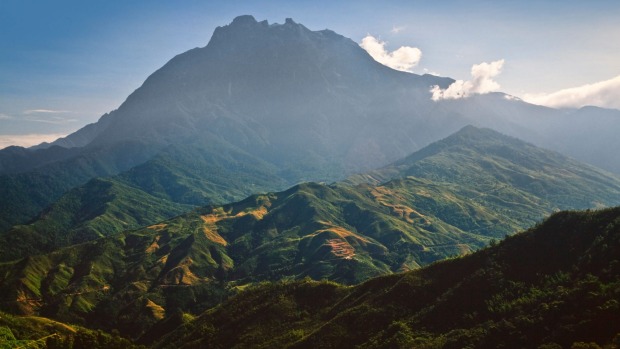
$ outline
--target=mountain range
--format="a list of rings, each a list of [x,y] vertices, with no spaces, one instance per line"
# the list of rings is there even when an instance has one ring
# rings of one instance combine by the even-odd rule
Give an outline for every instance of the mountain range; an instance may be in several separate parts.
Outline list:
[[[324,229],[334,224],[347,231],[378,231],[366,222],[363,229],[358,222],[375,213],[388,214],[388,218],[399,223],[383,223],[383,230],[411,231],[411,224],[434,218],[431,231],[426,231],[434,246],[448,235],[451,241],[470,240],[457,235],[464,233],[477,234],[471,245],[455,243],[444,247],[435,257],[415,258],[407,262],[416,268],[421,262],[475,248],[489,237],[500,237],[530,226],[548,214],[558,210],[594,208],[620,204],[620,179],[612,174],[491,130],[467,126],[458,132],[384,168],[349,177],[346,181],[329,186],[305,184],[291,189],[293,193],[310,191],[313,195],[300,203],[290,204],[288,200],[272,203],[278,207],[285,205],[284,212],[305,217],[279,230],[287,230],[295,226],[326,222],[318,225]],[[138,167],[112,179],[94,179],[64,195],[30,224],[16,226],[0,235],[0,260],[11,260],[27,255],[53,251],[57,248],[88,241],[129,229],[153,224],[175,214],[190,210],[191,206],[177,203],[188,187],[195,193],[201,187],[193,182],[177,191],[158,191],[160,179],[170,172],[177,173],[185,169],[173,162],[154,168],[151,164]],[[303,216],[310,206],[329,208]],[[264,210],[263,204],[250,200],[253,210]],[[395,270],[397,265],[372,267],[377,270]],[[292,196],[288,192],[265,194],[273,197]],[[140,187],[128,184],[134,177],[142,181]],[[414,229],[429,229],[423,224],[418,224]],[[234,208],[236,212],[248,209],[244,203],[243,209]],[[405,239],[415,242],[418,237]],[[439,230],[444,234],[431,235]],[[351,208],[349,202],[360,208]],[[440,227],[440,222],[448,225]],[[258,230],[272,229],[263,227]]]
[[[609,173],[490,130],[468,126],[392,165],[333,184],[303,183],[284,191],[253,195],[236,203],[202,207],[168,220],[90,241],[87,234],[112,228],[126,205],[136,215],[154,219],[139,209],[155,214],[166,208],[162,202],[149,203],[115,183],[99,179],[90,181],[85,189],[69,192],[40,219],[29,225],[16,227],[4,235],[2,258],[17,260],[0,264],[0,291],[5,296],[3,309],[16,313],[44,315],[62,321],[116,330],[135,338],[148,335],[159,322],[177,312],[197,315],[242,289],[257,282],[301,279],[330,280],[345,284],[356,284],[374,277],[412,270],[436,261],[473,252],[490,243],[540,222],[547,215],[567,207],[582,208],[620,204],[620,180]],[[85,217],[96,208],[97,200],[108,195],[115,197],[101,215],[80,221],[75,229],[53,230],[79,216]],[[44,245],[52,241],[58,245]]]

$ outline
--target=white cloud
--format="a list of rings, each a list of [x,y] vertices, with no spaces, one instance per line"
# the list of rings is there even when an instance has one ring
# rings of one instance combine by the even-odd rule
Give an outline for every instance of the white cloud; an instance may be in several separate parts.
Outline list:
[[[503,59],[489,63],[485,62],[472,66],[471,73],[472,79],[468,81],[458,80],[451,84],[447,89],[443,90],[438,86],[433,86],[430,91],[432,94],[432,99],[435,101],[443,99],[454,99],[465,98],[475,94],[483,94],[499,90],[500,86],[493,78],[500,74],[504,63]]]
[[[36,122],[52,124],[65,124],[79,121],[74,117],[70,117],[66,114],[73,114],[73,111],[63,110],[39,109],[29,109],[21,112],[22,116],[19,120],[30,122]]]
[[[403,46],[389,53],[385,48],[385,42],[379,40],[371,35],[367,35],[359,45],[368,52],[376,61],[393,69],[408,72],[412,72],[412,68],[418,64],[421,58],[422,54],[421,50],[415,47]]]
[[[620,109],[620,75],[611,79],[599,82],[561,90],[553,93],[545,94],[524,94],[523,99],[530,103],[556,108],[579,108],[585,106],[594,106]]]
[[[65,137],[67,134],[25,134],[23,135],[0,135],[0,149],[2,149],[12,145],[15,145],[24,147],[28,147],[39,144],[43,142],[50,142],[55,140],[61,137]]]
[[[9,115],[1,113],[0,114],[0,120],[9,120],[13,119],[13,117]]]
[[[23,114],[30,115],[30,114],[43,113],[47,114],[66,113],[70,113],[70,111],[63,110],[59,110],[41,109],[30,109],[32,110],[27,110],[23,111]]]

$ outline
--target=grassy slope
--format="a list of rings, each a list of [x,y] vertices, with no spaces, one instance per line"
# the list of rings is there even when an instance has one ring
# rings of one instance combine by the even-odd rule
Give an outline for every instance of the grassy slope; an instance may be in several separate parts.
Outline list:
[[[61,320],[106,327],[113,323],[126,333],[136,335],[162,318],[163,310],[158,304],[168,305],[171,311],[177,308],[187,308],[187,303],[202,293],[202,298],[211,306],[220,299],[216,296],[211,297],[203,294],[222,288],[212,280],[221,263],[225,265],[229,262],[217,245],[204,238],[204,234],[192,234],[201,228],[200,218],[170,222],[165,226],[159,225],[133,233],[125,233],[116,236],[62,249],[50,254],[29,257],[17,262],[1,264],[3,307],[14,312],[30,314],[36,313],[54,317]],[[192,303],[197,310],[201,308],[198,304]]]
[[[620,338],[620,208],[593,212],[560,212],[531,230],[508,238],[499,244],[471,255],[435,264],[420,270],[374,279],[355,287],[343,287],[329,282],[301,281],[259,285],[243,292],[175,331],[158,345],[163,348],[267,348],[271,347],[310,348],[500,348],[535,348],[540,346],[569,348],[579,342],[606,345]]]
[[[614,175],[487,129],[478,129],[470,126],[443,140],[435,143],[386,168],[350,178],[349,182],[378,184],[390,179],[397,179],[365,194],[395,212],[417,216],[418,220],[423,220],[419,214],[430,214],[463,231],[488,236],[501,237],[532,225],[550,213],[562,209],[586,208],[620,204],[620,180]],[[182,204],[198,205],[207,203],[232,201],[272,187],[283,187],[285,183],[272,166],[257,159],[221,140],[205,144],[199,140],[191,144],[171,146],[149,161],[119,175],[115,180],[126,186],[125,191],[153,195],[147,200],[150,207],[159,207],[159,216],[120,203],[111,196],[90,196],[88,206],[115,206],[117,219],[100,219],[113,223],[106,226],[90,225],[100,230],[92,232],[91,237],[114,233],[137,224],[123,224],[122,219],[148,224],[177,213]],[[47,247],[31,243],[34,239],[26,239],[25,250],[21,252],[15,245],[3,259],[13,258],[28,253],[40,252],[86,239],[72,239],[70,231],[82,229],[83,220],[78,219],[73,223],[59,224],[53,220],[42,219],[35,223],[36,231],[42,231],[40,242],[48,242]],[[66,216],[72,213],[62,212],[67,200],[76,200],[69,194],[67,199],[51,208]],[[32,224],[30,228],[19,227],[17,234],[26,231],[32,236]],[[85,207],[71,207],[73,211],[83,211]],[[163,199],[161,204],[154,203],[155,198]],[[12,239],[19,240],[24,238],[13,234]],[[57,238],[63,234],[71,237],[66,239]]]

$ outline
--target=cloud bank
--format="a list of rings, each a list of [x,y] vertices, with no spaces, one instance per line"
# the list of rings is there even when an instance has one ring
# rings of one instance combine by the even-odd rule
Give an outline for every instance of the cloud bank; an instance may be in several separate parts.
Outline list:
[[[412,68],[418,64],[422,56],[421,50],[417,48],[408,46],[402,46],[396,50],[390,52],[385,49],[385,43],[370,35],[367,36],[361,40],[360,46],[368,52],[376,61],[393,69],[408,72],[412,72]]]
[[[584,106],[596,106],[600,107],[620,109],[620,75],[611,79],[591,84],[588,84],[577,87],[565,89],[549,94],[527,94],[523,96],[524,100],[530,103],[556,108],[580,108]]]
[[[430,91],[432,94],[432,99],[436,101],[444,99],[454,99],[465,98],[475,94],[483,94],[499,90],[500,86],[493,78],[500,74],[504,63],[503,59],[489,63],[483,62],[483,63],[472,66],[471,73],[472,79],[468,81],[458,80],[453,83],[446,89],[442,89],[438,86],[433,86]]]
[[[33,146],[39,144],[43,142],[51,142],[59,138],[67,136],[64,134],[25,134],[23,135],[0,135],[0,149],[2,149],[12,145],[27,147]]]

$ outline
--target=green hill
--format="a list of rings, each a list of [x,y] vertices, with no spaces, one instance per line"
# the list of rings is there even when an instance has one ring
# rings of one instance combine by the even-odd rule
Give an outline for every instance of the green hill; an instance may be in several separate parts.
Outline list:
[[[488,196],[494,196],[498,202],[502,201],[528,205],[532,204],[546,206],[554,210],[579,209],[619,205],[620,181],[616,175],[556,153],[492,130],[466,126],[458,132],[442,140],[438,141],[407,157],[381,169],[349,178],[352,183],[368,182],[373,183],[381,183],[392,178],[399,178],[410,176],[426,179],[438,184],[456,184],[461,187],[466,187]]]
[[[124,230],[133,229],[177,215],[192,208],[192,206],[180,204],[154,197],[145,192],[112,179],[93,179],[86,184],[71,190],[63,196],[55,203],[40,214],[37,220],[30,224],[16,226],[0,235],[0,261],[6,261],[20,258],[24,256],[48,252],[61,247],[89,241]]]
[[[616,348],[620,340],[620,207],[594,212],[560,212],[526,232],[510,237],[498,244],[468,256],[437,263],[422,269],[401,274],[376,278],[355,287],[344,287],[330,282],[302,281],[258,285],[248,289],[166,336],[156,347],[165,348],[386,348],[598,348]]]
[[[3,232],[18,224],[24,224],[32,220],[43,210],[61,198],[67,191],[84,184],[93,178],[110,176],[131,168],[133,164],[143,162],[152,157],[157,148],[138,141],[126,141],[106,148],[96,147],[87,151],[82,149],[58,150],[56,146],[49,150],[24,150],[23,156],[27,158],[33,156],[38,166],[27,171],[0,173],[0,232]],[[55,161],[44,161],[40,158],[48,157],[53,160],[55,154],[48,153],[69,152],[73,155],[68,158],[62,158]]]

